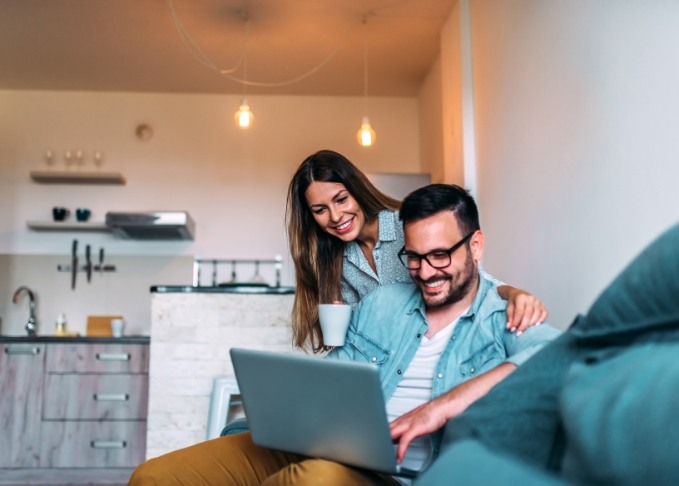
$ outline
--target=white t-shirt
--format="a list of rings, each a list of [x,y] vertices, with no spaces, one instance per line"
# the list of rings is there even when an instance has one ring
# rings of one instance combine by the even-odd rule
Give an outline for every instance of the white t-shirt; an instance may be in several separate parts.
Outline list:
[[[387,415],[390,422],[432,399],[432,385],[436,366],[451,337],[458,320],[456,319],[430,338],[423,336],[421,343],[395,391],[386,404]],[[431,439],[428,435],[416,439],[411,442],[401,465],[406,468],[416,470],[423,468],[431,459],[432,448]],[[410,484],[410,481],[399,478],[395,478],[403,484]]]

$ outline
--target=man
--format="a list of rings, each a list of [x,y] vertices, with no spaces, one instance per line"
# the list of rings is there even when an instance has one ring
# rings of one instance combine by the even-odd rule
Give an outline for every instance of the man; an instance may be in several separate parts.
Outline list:
[[[459,414],[559,333],[548,325],[530,329],[520,338],[506,331],[506,302],[498,297],[495,285],[478,273],[478,266],[483,254],[484,239],[475,202],[465,190],[457,186],[436,184],[412,192],[403,202],[400,213],[404,226],[405,246],[400,253],[401,260],[409,270],[415,285],[397,284],[381,287],[365,298],[355,311],[347,337],[348,345],[334,350],[330,356],[356,360],[367,359],[380,364],[384,394],[387,399],[387,412],[394,420],[391,424],[392,438],[398,442],[397,459],[410,469],[421,468],[437,449],[437,436],[431,444],[426,435],[437,431],[451,418]]]
[[[496,286],[478,273],[478,265],[483,253],[484,240],[474,200],[466,191],[456,186],[438,184],[419,189],[404,199],[400,214],[404,225],[405,246],[398,254],[413,278],[413,284],[383,285],[364,298],[355,309],[345,345],[332,351],[328,358],[371,362],[379,366],[389,416],[397,419],[391,423],[392,437],[399,442],[397,460],[413,470],[423,467],[437,451],[439,436],[429,436],[501,380],[559,333],[548,325],[531,327],[520,338],[506,329],[506,302],[497,295]],[[215,484],[227,482],[236,484],[327,484],[397,484],[395,478],[326,461],[261,448],[253,444],[248,434],[237,434],[196,445],[152,460],[141,466],[132,477],[130,484]]]

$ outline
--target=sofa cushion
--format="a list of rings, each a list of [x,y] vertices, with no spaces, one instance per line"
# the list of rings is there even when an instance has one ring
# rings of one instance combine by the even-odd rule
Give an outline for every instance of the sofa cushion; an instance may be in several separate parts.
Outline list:
[[[560,401],[567,445],[562,470],[565,478],[580,484],[653,485],[679,484],[678,442],[679,438],[679,394],[677,388],[679,381],[679,342],[657,345],[651,344],[636,347],[603,362],[575,365],[567,376]]]
[[[415,484],[424,486],[453,485],[476,486],[501,486],[510,485],[533,486],[563,486],[567,484],[556,476],[517,460],[513,457],[497,453],[488,449],[481,443],[465,439],[450,448],[419,477]]]

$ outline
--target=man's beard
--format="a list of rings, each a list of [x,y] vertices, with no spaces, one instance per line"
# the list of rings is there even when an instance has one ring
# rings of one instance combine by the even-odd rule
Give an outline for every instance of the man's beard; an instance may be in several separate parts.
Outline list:
[[[471,252],[467,251],[464,267],[462,271],[454,275],[446,275],[443,277],[451,283],[448,288],[444,293],[434,296],[428,296],[425,292],[422,293],[425,303],[428,308],[437,308],[456,303],[460,301],[472,291],[474,286],[478,279],[478,270],[475,262],[472,257]],[[442,276],[436,276],[428,280],[431,281],[440,280]],[[417,279],[420,287],[424,287],[424,281]]]

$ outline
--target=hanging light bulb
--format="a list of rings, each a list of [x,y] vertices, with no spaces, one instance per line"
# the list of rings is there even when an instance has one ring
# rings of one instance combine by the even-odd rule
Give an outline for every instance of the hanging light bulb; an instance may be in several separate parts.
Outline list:
[[[247,82],[247,67],[248,55],[249,33],[250,27],[249,12],[246,10],[241,12],[241,15],[245,23],[244,26],[244,37],[243,64],[243,77],[242,84],[243,92],[239,108],[234,117],[237,128],[246,129],[251,127],[254,121],[254,114],[252,113],[245,97],[245,93]]]
[[[234,117],[236,126],[242,129],[246,129],[250,127],[254,120],[254,115],[251,111],[248,104],[246,99],[242,98],[239,108]]]
[[[365,147],[372,146],[376,139],[376,134],[370,123],[368,116],[363,116],[361,126],[356,135],[357,136],[357,140],[360,145]],[[364,97],[363,101],[364,109],[364,114],[366,110],[368,89],[368,65],[367,44],[366,35],[367,15],[363,15],[363,46],[364,68]]]
[[[370,146],[374,143],[376,138],[376,134],[374,130],[371,126],[368,117],[364,115],[361,126],[356,135],[358,143],[362,146]]]

